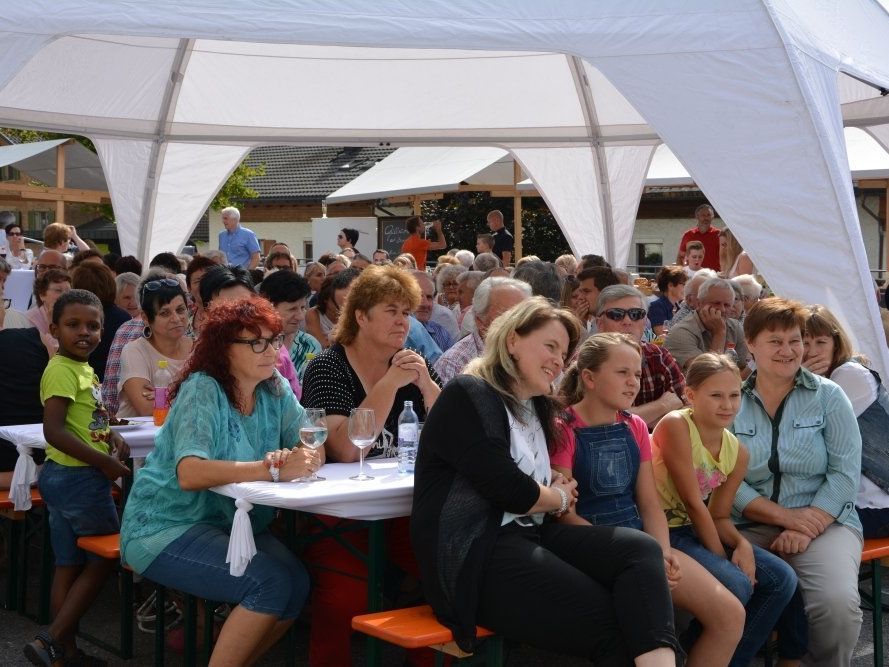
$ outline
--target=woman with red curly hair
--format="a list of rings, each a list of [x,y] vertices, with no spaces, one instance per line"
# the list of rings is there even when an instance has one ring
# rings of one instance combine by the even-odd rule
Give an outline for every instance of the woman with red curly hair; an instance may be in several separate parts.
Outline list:
[[[231,302],[221,302],[207,312],[200,336],[179,380],[171,389],[171,409],[163,428],[157,433],[156,446],[137,476],[125,509],[121,533],[121,551],[125,562],[152,581],[204,598],[237,604],[222,628],[210,664],[252,664],[282,636],[299,614],[309,590],[309,577],[302,563],[267,531],[275,510],[258,505],[251,513],[257,551],[242,577],[231,576],[226,560],[229,536],[235,509],[233,500],[210,491],[214,486],[247,481],[293,479],[316,471],[324,455],[304,448],[296,449],[303,410],[275,368],[277,353],[282,344],[282,322],[270,303],[255,296]]]

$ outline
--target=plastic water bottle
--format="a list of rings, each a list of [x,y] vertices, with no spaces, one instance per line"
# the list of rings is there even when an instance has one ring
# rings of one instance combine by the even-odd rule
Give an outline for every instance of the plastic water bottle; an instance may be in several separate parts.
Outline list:
[[[398,439],[397,452],[399,473],[405,475],[414,473],[418,446],[418,430],[419,420],[417,415],[414,411],[412,401],[405,401],[403,410],[398,419]]]
[[[734,362],[736,366],[740,367],[739,358],[736,349],[736,345],[732,342],[727,342],[724,354],[730,358]]]
[[[156,426],[163,425],[169,411],[168,398],[168,391],[169,387],[172,383],[172,375],[168,367],[168,362],[165,360],[159,360],[157,369],[154,374],[154,400],[153,419]]]

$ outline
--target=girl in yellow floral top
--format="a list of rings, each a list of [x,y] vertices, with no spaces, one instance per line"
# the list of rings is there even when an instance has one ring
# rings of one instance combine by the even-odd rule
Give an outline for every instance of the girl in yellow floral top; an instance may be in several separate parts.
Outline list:
[[[705,353],[694,359],[686,375],[686,400],[691,407],[669,413],[659,422],[652,435],[653,453],[652,459],[657,490],[670,527],[671,546],[693,558],[706,568],[744,604],[747,614],[743,635],[730,665],[749,665],[775,625],[785,637],[785,651],[779,643],[781,658],[800,658],[805,647],[793,618],[787,619],[787,631],[783,633],[779,618],[796,590],[798,578],[788,564],[770,552],[753,545],[740,534],[730,516],[734,496],[746,472],[748,452],[728,430],[740,406],[740,375],[736,365],[728,356]]]

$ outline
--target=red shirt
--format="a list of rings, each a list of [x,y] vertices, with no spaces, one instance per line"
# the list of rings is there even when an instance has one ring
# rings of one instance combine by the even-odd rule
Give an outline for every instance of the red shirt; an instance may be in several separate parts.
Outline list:
[[[420,238],[415,234],[410,234],[402,244],[401,253],[410,253],[415,259],[417,263],[417,268],[421,270],[425,270],[426,266],[427,251],[433,243],[427,239]]]
[[[686,246],[690,241],[699,241],[703,243],[705,251],[702,267],[713,269],[715,271],[720,271],[719,252],[719,229],[713,226],[705,233],[701,233],[696,225],[684,232],[679,247],[684,254]]]

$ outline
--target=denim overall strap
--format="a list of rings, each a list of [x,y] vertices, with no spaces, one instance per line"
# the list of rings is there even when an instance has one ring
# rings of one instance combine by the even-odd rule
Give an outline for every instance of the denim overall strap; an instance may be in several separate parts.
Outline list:
[[[602,426],[574,428],[576,443],[574,471],[578,484],[579,499],[577,503],[577,513],[595,525],[623,526],[641,529],[642,525],[634,498],[635,487],[640,465],[639,447],[627,424],[621,422]]]
[[[883,387],[879,374],[871,370],[877,384],[877,399],[857,417],[862,442],[862,473],[882,489],[889,490],[889,392]]]

